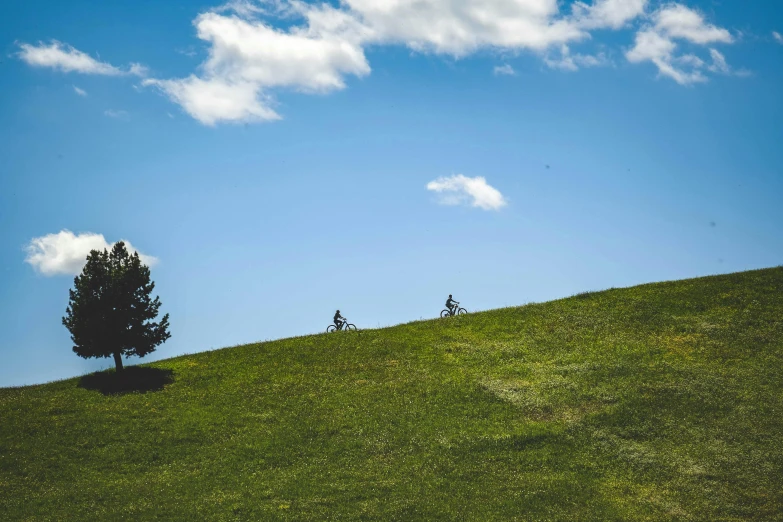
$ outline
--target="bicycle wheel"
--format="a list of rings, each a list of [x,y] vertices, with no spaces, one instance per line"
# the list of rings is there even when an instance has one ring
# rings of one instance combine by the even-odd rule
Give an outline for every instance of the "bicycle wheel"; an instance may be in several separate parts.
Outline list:
[[[467,314],[467,310],[463,308],[459,308],[458,312],[457,313],[458,315],[462,315]]]
[[[442,318],[448,317],[451,315],[449,311],[450,310],[445,309],[441,311],[440,316]]]
[[[357,327],[353,324],[349,324],[351,323],[347,324],[346,324],[344,328],[347,331],[356,331],[357,329]]]
[[[327,333],[330,333],[336,331],[336,326],[334,325],[329,325],[327,328]]]

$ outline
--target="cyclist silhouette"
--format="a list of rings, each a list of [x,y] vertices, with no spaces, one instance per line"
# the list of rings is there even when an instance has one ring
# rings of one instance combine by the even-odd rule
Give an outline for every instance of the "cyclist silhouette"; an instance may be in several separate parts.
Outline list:
[[[345,321],[345,318],[341,315],[339,310],[337,310],[334,316],[333,320],[335,325],[336,325],[337,329],[340,329]]]
[[[449,296],[446,302],[446,306],[452,314],[453,316],[455,312],[456,307],[460,303],[454,300],[453,299],[451,293]]]
[[[326,331],[330,333],[338,331],[357,331],[357,327],[353,324],[349,323],[347,319],[341,315],[339,310],[337,310],[334,315],[333,320],[334,324],[327,327]]]

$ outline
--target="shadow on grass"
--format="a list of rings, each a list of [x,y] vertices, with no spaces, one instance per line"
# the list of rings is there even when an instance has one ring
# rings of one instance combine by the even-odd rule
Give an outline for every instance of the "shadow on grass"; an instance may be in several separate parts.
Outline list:
[[[105,395],[139,392],[143,393],[163,390],[166,385],[174,381],[174,370],[145,367],[131,366],[118,373],[113,370],[98,372],[83,376],[80,380],[78,386],[85,389],[99,391]]]

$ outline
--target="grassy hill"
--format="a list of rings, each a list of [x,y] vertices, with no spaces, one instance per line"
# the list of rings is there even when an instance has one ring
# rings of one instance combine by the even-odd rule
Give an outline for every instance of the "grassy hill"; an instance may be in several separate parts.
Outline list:
[[[385,329],[294,338],[189,355],[130,369],[125,382],[116,382],[110,372],[36,386],[0,389],[0,519],[5,520],[406,520],[783,520],[783,267],[742,273],[590,293],[551,302],[407,324]]]

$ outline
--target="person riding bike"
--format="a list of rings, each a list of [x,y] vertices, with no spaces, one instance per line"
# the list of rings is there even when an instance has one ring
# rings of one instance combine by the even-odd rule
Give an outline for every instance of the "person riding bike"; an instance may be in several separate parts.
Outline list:
[[[342,325],[345,323],[346,319],[342,316],[341,315],[339,310],[337,310],[334,316],[333,320],[338,330],[341,329]]]
[[[449,294],[449,296],[446,302],[446,306],[449,310],[452,315],[454,315],[455,311],[455,310],[459,304],[460,303],[454,300],[453,299],[451,294]]]

